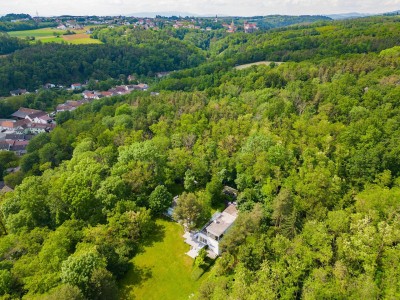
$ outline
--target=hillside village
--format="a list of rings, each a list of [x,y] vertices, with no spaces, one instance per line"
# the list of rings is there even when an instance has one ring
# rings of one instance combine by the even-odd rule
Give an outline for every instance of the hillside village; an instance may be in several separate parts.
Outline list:
[[[68,100],[64,103],[58,105],[54,112],[49,113],[39,110],[22,107],[11,115],[9,119],[0,119],[0,151],[11,151],[20,156],[24,155],[30,140],[36,135],[40,133],[51,132],[56,126],[55,116],[58,113],[69,111],[70,112],[75,110],[79,107],[83,105],[102,98],[115,96],[126,95],[134,91],[147,91],[149,87],[143,82],[138,84],[132,84],[116,86],[106,91],[95,91],[84,90],[81,94],[83,98],[80,100]],[[77,83],[73,83],[68,90],[75,91],[79,91],[85,88],[87,84]],[[9,93],[13,96],[22,95],[29,93],[26,89],[18,89]],[[48,83],[43,88],[56,88],[56,85]],[[131,75],[129,78],[132,79]]]

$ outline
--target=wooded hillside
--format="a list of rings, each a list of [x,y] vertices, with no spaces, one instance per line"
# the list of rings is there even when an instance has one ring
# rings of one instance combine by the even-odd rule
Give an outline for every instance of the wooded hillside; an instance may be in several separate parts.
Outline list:
[[[396,299],[400,292],[400,201],[399,125],[400,121],[400,59],[398,17],[337,22],[321,27],[317,25],[251,35],[233,35],[212,44],[208,53],[211,59],[196,68],[181,71],[162,80],[153,89],[161,94],[140,93],[98,100],[59,116],[60,123],[52,133],[39,135],[30,143],[27,154],[21,160],[21,173],[5,176],[6,182],[17,183],[24,178],[14,191],[1,196],[0,279],[0,296],[59,299],[57,295],[66,295],[66,299],[111,299],[116,295],[117,283],[131,267],[127,261],[141,250],[143,240],[153,233],[154,221],[178,193],[198,211],[193,223],[200,228],[215,209],[223,207],[229,199],[221,193],[224,185],[239,189],[237,201],[240,214],[234,226],[223,240],[223,253],[195,297],[202,299]],[[74,48],[109,54],[113,46],[96,46],[85,48],[62,46],[71,64],[79,64],[76,59],[91,52],[75,53]],[[232,68],[235,63],[254,61],[260,52],[263,58],[288,61],[280,65],[258,66],[238,71]],[[43,62],[52,61],[43,54]],[[11,59],[16,59],[22,54],[16,53]]]

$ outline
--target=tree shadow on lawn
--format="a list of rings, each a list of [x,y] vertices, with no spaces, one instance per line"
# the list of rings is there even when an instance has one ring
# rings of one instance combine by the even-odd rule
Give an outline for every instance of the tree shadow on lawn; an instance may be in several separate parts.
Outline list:
[[[125,276],[125,281],[124,279],[120,288],[119,299],[134,299],[133,290],[143,286],[144,282],[152,278],[152,266],[140,267],[135,266],[131,261],[130,263],[130,267],[128,272]],[[151,247],[155,243],[164,241],[165,235],[165,227],[161,224],[156,223],[153,228],[151,233],[146,239],[142,240],[136,251],[135,256],[145,252],[147,247]],[[123,282],[129,282],[129,285],[124,284]]]
[[[165,228],[163,225],[159,224],[155,224],[151,233],[147,238],[141,241],[139,246],[137,250],[136,256],[137,254],[145,252],[145,248],[153,246],[154,243],[161,242],[164,240],[165,236]]]
[[[129,285],[126,285],[120,288],[119,297],[119,299],[127,300],[130,299],[135,299],[135,298],[132,292],[136,288],[143,286],[144,282],[148,280],[153,276],[152,272],[151,267],[143,267],[139,268],[132,263],[129,264],[131,264],[129,273]]]

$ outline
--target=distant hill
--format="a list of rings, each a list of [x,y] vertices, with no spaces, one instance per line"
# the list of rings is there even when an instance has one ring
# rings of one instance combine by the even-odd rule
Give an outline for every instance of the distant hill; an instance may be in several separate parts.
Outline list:
[[[33,18],[28,14],[16,14],[12,13],[0,17],[0,21],[5,22],[15,20],[30,20]]]
[[[326,16],[335,20],[347,19],[358,18],[370,16],[374,15],[372,14],[360,13],[354,12],[350,12],[352,13],[335,14],[327,15]]]
[[[337,14],[325,15],[335,20],[347,19],[358,18],[366,17],[371,16],[379,16],[383,15],[388,16],[398,15],[400,14],[400,10],[398,10],[396,11],[389,12],[383,13],[379,13],[373,14],[363,13],[353,12],[349,13]]]
[[[328,21],[333,19],[326,16],[306,15],[299,16],[277,15],[270,15],[263,17],[257,17],[258,19],[254,18],[254,21],[256,21],[258,27],[264,29],[268,29],[284,27],[299,24],[311,23],[321,21]]]
[[[398,11],[389,12],[384,14],[385,15],[391,16],[392,15],[399,15],[400,14],[400,10],[396,10]]]

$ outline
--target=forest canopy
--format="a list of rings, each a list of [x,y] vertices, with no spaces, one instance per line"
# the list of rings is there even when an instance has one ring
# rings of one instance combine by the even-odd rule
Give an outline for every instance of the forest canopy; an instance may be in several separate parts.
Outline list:
[[[12,297],[51,297],[63,293],[74,299],[116,296],[119,281],[131,266],[128,261],[141,251],[147,237],[152,235],[156,219],[177,193],[184,199],[176,214],[195,228],[200,228],[216,209],[223,207],[230,199],[221,193],[223,185],[238,189],[237,204],[240,216],[222,241],[223,253],[194,297],[201,299],[394,299],[399,295],[400,229],[400,165],[399,160],[400,86],[399,43],[398,17],[338,21],[327,25],[302,26],[253,35],[235,34],[214,42],[208,50],[196,50],[200,61],[179,67],[196,67],[172,73],[152,88],[160,94],[147,92],[97,100],[61,117],[62,121],[51,134],[40,134],[31,141],[26,155],[21,158],[19,178],[7,175],[3,179],[16,183],[14,191],[0,197],[0,294]],[[133,38],[107,29],[100,32],[107,44],[80,48],[62,45],[36,46],[27,53],[21,50],[10,57],[10,61],[24,61],[24,56],[41,58],[43,64],[55,64],[54,57],[67,60],[78,70],[65,76],[79,76],[92,67],[83,64],[93,53],[104,58],[96,71],[120,73],[105,58],[110,56],[120,63],[127,57],[140,64],[131,52],[146,49],[129,45],[137,42],[146,45],[153,34],[143,33],[136,42],[121,42]],[[285,63],[254,66],[240,70],[232,68],[236,63],[256,61],[255,53],[262,53],[262,59],[275,57]],[[154,66],[163,66],[162,56],[154,56]],[[180,54],[188,58],[192,44]],[[4,164],[15,163],[13,157],[4,159]],[[142,72],[155,72],[150,65]],[[45,48],[55,50],[50,54],[44,53]],[[173,38],[172,45],[183,45]],[[188,206],[193,215],[185,215]]]

